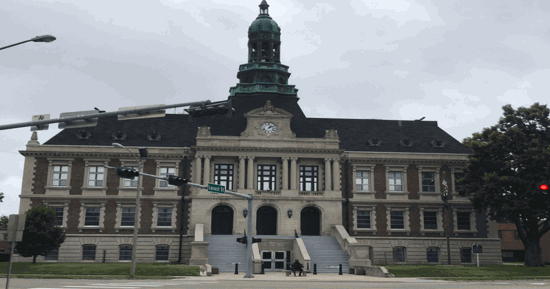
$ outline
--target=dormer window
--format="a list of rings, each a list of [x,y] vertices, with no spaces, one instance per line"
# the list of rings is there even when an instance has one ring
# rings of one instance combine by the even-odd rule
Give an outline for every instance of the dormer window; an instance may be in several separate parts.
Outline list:
[[[433,141],[432,142],[432,147],[439,148],[444,148],[445,146],[445,142],[441,141],[443,140],[438,139]]]
[[[400,145],[403,147],[412,147],[413,145],[413,141],[407,138],[400,140]]]
[[[126,140],[127,138],[126,134],[123,132],[119,131],[112,134],[112,139],[115,140]]]
[[[381,144],[381,140],[377,138],[373,138],[369,140],[368,143],[369,146],[380,146]]]
[[[161,136],[160,134],[156,132],[151,132],[153,133],[149,133],[147,136],[148,141],[159,141],[161,140]]]
[[[85,130],[80,130],[82,131],[78,131],[77,135],[76,133],[77,139],[90,139],[91,137],[91,133]]]

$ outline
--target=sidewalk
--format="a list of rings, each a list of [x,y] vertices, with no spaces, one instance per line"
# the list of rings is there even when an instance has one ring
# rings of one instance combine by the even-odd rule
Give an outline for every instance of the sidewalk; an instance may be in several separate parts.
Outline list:
[[[341,275],[330,273],[320,273],[316,275],[309,273],[306,277],[288,276],[283,272],[267,272],[264,274],[254,274],[252,278],[244,278],[245,272],[237,274],[224,272],[219,274],[212,274],[212,276],[187,276],[185,279],[200,281],[210,280],[213,281],[233,281],[238,280],[261,281],[280,281],[303,282],[364,282],[387,283],[416,283],[414,282],[423,283],[449,283],[453,281],[432,280],[416,278],[385,278],[362,275],[345,274]]]

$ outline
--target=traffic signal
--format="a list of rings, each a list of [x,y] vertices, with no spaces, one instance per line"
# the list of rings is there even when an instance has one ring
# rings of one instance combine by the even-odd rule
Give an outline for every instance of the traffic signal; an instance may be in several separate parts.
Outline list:
[[[231,100],[225,100],[227,101],[212,102],[208,104],[199,105],[191,106],[187,109],[183,109],[190,115],[193,117],[210,116],[216,114],[225,114],[229,117],[231,117],[231,114],[235,111],[232,107]]]
[[[247,244],[247,236],[244,236],[240,238],[237,238],[237,242],[243,244]]]
[[[253,236],[252,241],[252,243],[258,243],[262,241],[262,239],[260,238],[254,238]]]
[[[168,175],[168,182],[170,185],[181,186],[188,183],[190,181],[184,178],[172,175]]]
[[[125,167],[116,167],[116,174],[121,178],[130,179],[134,179],[134,177],[139,176],[140,173],[138,171],[134,171],[133,169]]]
[[[542,181],[544,182],[540,182],[537,184],[539,189],[543,191],[547,191],[548,190],[550,186],[550,182],[546,181]]]

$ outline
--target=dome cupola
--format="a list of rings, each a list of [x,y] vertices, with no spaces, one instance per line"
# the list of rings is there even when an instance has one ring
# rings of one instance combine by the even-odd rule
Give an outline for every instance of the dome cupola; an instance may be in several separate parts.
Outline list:
[[[261,11],[255,21],[253,21],[249,28],[248,34],[249,40],[248,44],[249,52],[248,62],[275,62],[280,63],[280,40],[281,30],[277,23],[269,16],[268,11],[269,6],[265,0],[263,0],[259,6]]]

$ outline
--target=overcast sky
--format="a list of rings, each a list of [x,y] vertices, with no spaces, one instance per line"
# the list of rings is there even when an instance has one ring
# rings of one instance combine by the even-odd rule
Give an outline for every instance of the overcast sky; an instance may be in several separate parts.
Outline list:
[[[425,120],[438,121],[439,126],[459,141],[496,123],[502,114],[502,105],[511,104],[515,108],[536,103],[547,104],[550,97],[550,1],[467,0],[376,0],[320,1],[269,0],[269,13],[282,29],[281,62],[290,67],[291,77],[288,81],[299,89],[300,104],[307,117],[413,120],[426,116]],[[91,110],[95,107],[112,112],[120,107],[156,104],[170,104],[205,100],[218,101],[227,99],[229,88],[237,83],[238,65],[247,62],[247,33],[249,25],[258,16],[260,0],[129,1],[125,0],[62,1],[2,0],[0,7],[0,47],[26,40],[38,35],[51,34],[58,38],[52,43],[27,43],[0,51],[0,125],[30,121],[32,115],[49,114],[55,119],[63,112]],[[0,204],[0,214],[18,214],[24,160],[18,151],[23,150],[32,133],[27,128],[0,131],[0,191],[5,193],[4,202]],[[38,133],[39,142],[43,143],[60,131],[55,124]]]

